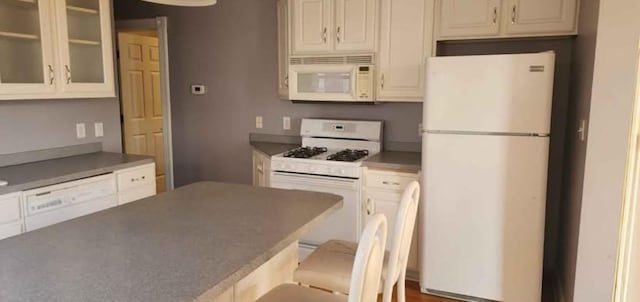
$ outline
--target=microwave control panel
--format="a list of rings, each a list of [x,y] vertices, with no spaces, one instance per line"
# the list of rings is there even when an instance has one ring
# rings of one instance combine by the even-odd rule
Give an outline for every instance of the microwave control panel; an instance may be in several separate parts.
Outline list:
[[[373,71],[373,67],[370,65],[363,65],[357,67],[357,80],[356,78],[357,83],[356,87],[357,91],[357,97],[360,99],[372,99],[373,78],[371,75]]]

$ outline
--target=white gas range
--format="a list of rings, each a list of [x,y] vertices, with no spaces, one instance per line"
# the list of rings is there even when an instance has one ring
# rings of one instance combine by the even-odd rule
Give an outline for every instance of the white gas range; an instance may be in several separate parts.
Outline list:
[[[331,193],[343,196],[344,200],[343,208],[335,213],[320,225],[301,239],[301,260],[318,245],[328,240],[335,239],[354,241],[358,241],[361,230],[364,213],[361,205],[360,188],[360,180],[362,173],[362,161],[381,151],[383,122],[379,121],[356,121],[313,119],[303,119],[301,127],[302,147],[298,148],[273,156],[271,162],[271,186],[275,188],[306,190]]]

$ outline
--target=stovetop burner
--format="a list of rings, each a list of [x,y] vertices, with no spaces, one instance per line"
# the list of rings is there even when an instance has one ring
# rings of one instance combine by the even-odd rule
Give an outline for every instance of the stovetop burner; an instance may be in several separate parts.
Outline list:
[[[347,149],[337,153],[329,155],[326,159],[332,161],[354,162],[365,157],[369,154],[368,150],[355,150]]]
[[[310,158],[317,155],[327,152],[327,148],[325,147],[301,147],[288,151],[283,154],[284,157],[301,158]]]

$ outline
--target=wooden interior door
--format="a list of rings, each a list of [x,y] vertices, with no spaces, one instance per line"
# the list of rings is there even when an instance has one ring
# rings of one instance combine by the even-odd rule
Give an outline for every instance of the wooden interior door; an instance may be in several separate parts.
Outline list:
[[[125,153],[132,154],[150,155],[155,157],[157,192],[165,191],[165,171],[163,123],[163,113],[162,106],[158,38],[130,33],[118,33],[119,49],[120,58],[119,59],[121,86],[121,96],[123,120]]]

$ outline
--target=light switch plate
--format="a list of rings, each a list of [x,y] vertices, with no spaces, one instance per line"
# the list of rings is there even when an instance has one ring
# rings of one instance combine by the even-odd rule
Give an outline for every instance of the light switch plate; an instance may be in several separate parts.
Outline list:
[[[285,117],[287,116],[283,117],[283,130],[290,130],[291,128],[291,121],[290,117]]]
[[[86,137],[86,128],[84,123],[77,123],[76,126],[76,136],[78,139],[82,139]]]
[[[102,137],[104,136],[104,132],[103,123],[101,122],[97,122],[95,123],[94,124],[94,129],[95,137]]]
[[[256,128],[258,129],[262,129],[263,127],[263,117],[261,116],[256,116],[255,123],[256,121]]]

